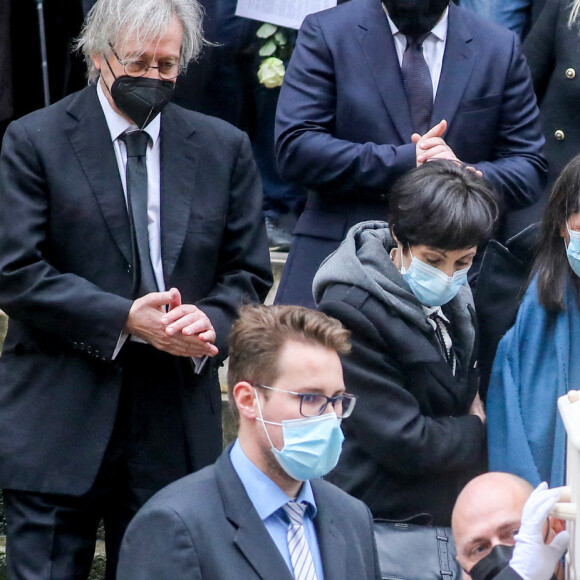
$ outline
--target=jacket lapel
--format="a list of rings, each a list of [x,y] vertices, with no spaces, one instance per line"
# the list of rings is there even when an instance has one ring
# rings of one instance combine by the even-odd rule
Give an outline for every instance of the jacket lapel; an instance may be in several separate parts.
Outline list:
[[[410,143],[413,127],[407,100],[402,81],[400,67],[391,31],[380,0],[367,0],[367,4],[362,12],[359,24],[359,41],[367,62],[377,85],[380,96],[403,143]]]
[[[67,110],[70,121],[65,130],[72,147],[79,161],[100,207],[105,221],[115,242],[127,261],[131,263],[131,250],[130,229],[127,209],[118,167],[108,127],[94,86],[89,86],[78,94],[72,101]]]
[[[433,110],[431,127],[443,119],[448,120],[449,126],[447,132],[449,132],[471,76],[475,59],[475,55],[470,45],[473,37],[465,24],[460,9],[451,3],[449,7],[449,16],[448,31],[441,73]]]
[[[270,580],[274,578],[281,580],[294,580],[283,558],[255,509],[232,465],[229,456],[230,446],[222,454],[216,464],[216,477],[223,501],[225,514],[227,518],[236,529],[234,537],[234,542],[242,554],[255,570],[259,578]]]
[[[334,522],[334,509],[326,503],[324,494],[319,492],[317,481],[313,480],[311,483],[317,506],[317,514],[315,520],[316,533],[321,555],[324,574],[324,578],[335,580],[346,580],[346,561],[347,547],[345,543],[344,537]]]
[[[196,130],[180,109],[170,103],[163,112],[161,118],[161,151],[160,156],[161,178],[161,242],[163,267],[165,280],[169,280],[174,269],[186,236],[191,207],[196,190],[197,168],[201,146],[195,140]]]

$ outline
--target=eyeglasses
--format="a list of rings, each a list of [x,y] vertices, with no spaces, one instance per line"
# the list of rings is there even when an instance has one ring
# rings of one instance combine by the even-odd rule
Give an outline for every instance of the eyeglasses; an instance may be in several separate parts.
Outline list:
[[[161,78],[165,80],[172,80],[178,77],[183,69],[180,63],[172,60],[159,62],[157,66],[151,65],[144,61],[138,60],[122,60],[117,53],[111,44],[109,44],[111,50],[118,61],[123,67],[126,74],[133,77],[141,77],[146,75],[150,69],[157,69]]]
[[[356,403],[356,396],[351,394],[343,394],[330,397],[321,394],[311,393],[302,393],[275,388],[264,385],[256,384],[255,387],[286,393],[291,395],[298,396],[300,400],[300,414],[305,417],[314,417],[322,415],[325,411],[328,405],[331,404],[338,418],[346,419],[351,415]]]

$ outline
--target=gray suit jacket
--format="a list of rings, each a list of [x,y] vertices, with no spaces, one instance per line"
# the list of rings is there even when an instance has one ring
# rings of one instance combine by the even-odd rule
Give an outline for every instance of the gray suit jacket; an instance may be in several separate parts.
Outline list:
[[[167,486],[150,500],[135,517],[128,529],[123,542],[117,574],[118,580],[173,580],[177,579],[214,580],[291,580],[292,576],[284,560],[251,502],[230,461],[228,447],[215,464]],[[315,525],[326,580],[363,580],[380,578],[370,512],[366,506],[329,483],[321,480],[312,480],[312,486],[318,510]]]

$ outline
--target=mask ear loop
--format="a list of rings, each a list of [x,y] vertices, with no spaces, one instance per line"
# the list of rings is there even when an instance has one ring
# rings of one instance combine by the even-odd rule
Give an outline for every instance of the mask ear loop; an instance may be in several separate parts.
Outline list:
[[[270,436],[266,427],[266,424],[281,425],[281,423],[277,423],[264,420],[259,399],[258,392],[254,386],[253,388],[256,395],[256,400],[258,405],[259,415],[260,415],[259,419],[262,423],[263,427],[271,448],[275,449],[275,446],[274,446]]]
[[[107,58],[105,57],[103,57],[109,69],[115,80],[117,80],[117,78],[109,63]],[[101,80],[102,78],[104,84],[109,92],[109,94],[111,94],[111,90],[101,73]]]
[[[408,269],[405,267],[404,262],[404,253],[403,246],[401,246],[401,271],[400,269],[401,274],[404,274],[408,272]],[[411,263],[409,267],[410,269],[414,257],[411,250],[410,243],[408,246],[409,253],[411,257]]]

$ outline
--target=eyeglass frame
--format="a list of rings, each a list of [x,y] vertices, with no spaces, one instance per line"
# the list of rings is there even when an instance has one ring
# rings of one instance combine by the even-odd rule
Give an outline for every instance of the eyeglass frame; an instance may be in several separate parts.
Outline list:
[[[121,66],[123,66],[123,69],[126,75],[135,78],[139,78],[144,77],[148,73],[150,69],[156,69],[160,77],[164,80],[174,80],[184,71],[184,67],[180,62],[176,63],[178,68],[178,72],[175,76],[167,77],[161,73],[159,62],[157,66],[151,65],[146,62],[142,60],[125,60],[120,58],[113,46],[109,41],[109,46],[113,54]],[[139,63],[143,64],[145,68],[143,74],[133,74],[129,73],[126,69],[127,65],[133,63]]]
[[[321,393],[301,393],[294,391],[286,390],[259,384],[252,385],[252,386],[274,391],[286,393],[293,395],[298,396],[300,400],[300,406],[299,411],[302,416],[306,418],[322,416],[330,403],[332,407],[335,411],[335,403],[346,399],[351,401],[351,405],[348,410],[348,414],[339,416],[337,412],[337,417],[341,419],[346,419],[351,416],[356,404],[357,396],[352,394],[346,393],[329,397]],[[307,396],[311,396],[322,397],[326,399],[326,403],[323,404],[319,412],[315,415],[305,415],[302,411],[303,399]]]

